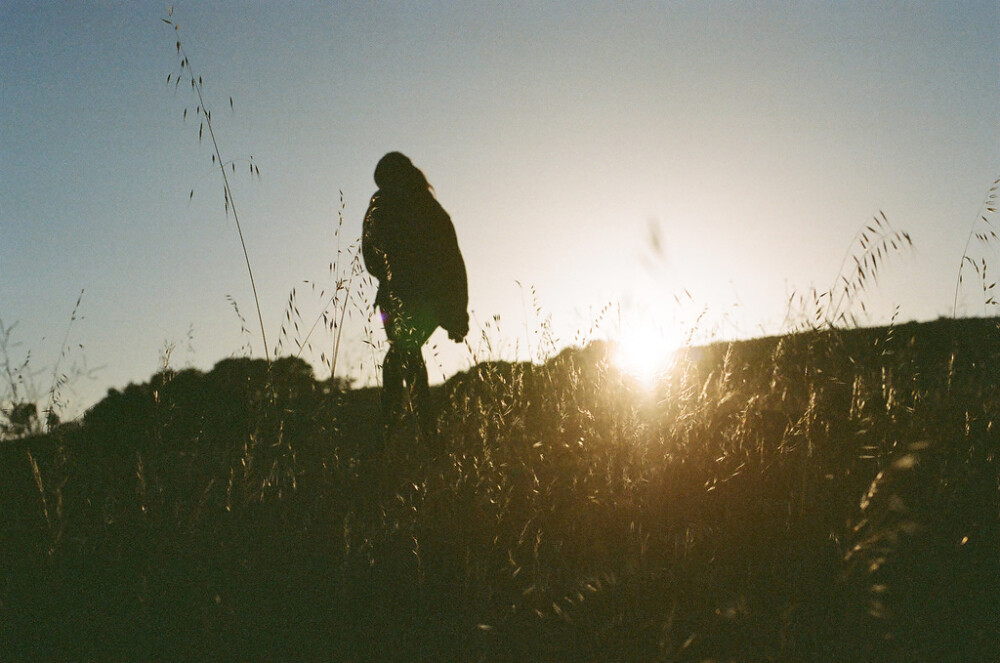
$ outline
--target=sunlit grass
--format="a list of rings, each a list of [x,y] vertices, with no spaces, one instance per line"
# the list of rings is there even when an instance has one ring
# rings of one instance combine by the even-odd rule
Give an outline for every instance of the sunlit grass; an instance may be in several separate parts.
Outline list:
[[[305,361],[226,359],[208,374],[166,368],[147,383],[114,392],[61,440],[33,439],[3,447],[0,499],[4,568],[18,569],[0,589],[0,635],[18,644],[10,660],[524,660],[807,660],[912,661],[945,646],[971,660],[992,660],[990,616],[998,597],[995,551],[1000,544],[995,429],[1000,416],[995,373],[1000,334],[989,320],[854,331],[831,330],[685,349],[660,380],[655,403],[621,376],[609,347],[601,343],[562,352],[540,364],[484,360],[436,389],[438,450],[404,432],[378,453],[377,392],[314,379]],[[50,624],[88,609],[105,616],[19,639],[36,618]]]

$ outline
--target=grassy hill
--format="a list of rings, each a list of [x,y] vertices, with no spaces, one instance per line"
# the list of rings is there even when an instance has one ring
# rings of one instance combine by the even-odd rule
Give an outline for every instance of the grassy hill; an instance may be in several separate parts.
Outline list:
[[[823,331],[689,349],[652,393],[614,371],[601,344],[564,352],[543,365],[484,363],[435,389],[439,428],[433,440],[420,440],[405,426],[383,444],[375,391],[315,381],[306,363],[223,360],[210,373],[168,371],[108,396],[76,427],[0,445],[0,660],[535,661],[1000,661],[1000,330],[996,320],[974,319],[845,331]]]

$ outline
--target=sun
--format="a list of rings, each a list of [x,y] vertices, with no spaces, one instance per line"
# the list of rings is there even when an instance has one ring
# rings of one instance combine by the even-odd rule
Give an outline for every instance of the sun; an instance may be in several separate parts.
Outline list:
[[[669,369],[677,351],[684,343],[680,335],[668,327],[655,324],[650,320],[623,328],[612,340],[612,363],[624,374],[634,379],[645,387],[652,388]]]

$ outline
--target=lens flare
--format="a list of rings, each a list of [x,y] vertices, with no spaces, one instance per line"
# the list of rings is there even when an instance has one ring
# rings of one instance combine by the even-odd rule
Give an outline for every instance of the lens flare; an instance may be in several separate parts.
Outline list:
[[[648,388],[652,388],[669,369],[676,352],[682,344],[682,339],[676,333],[652,323],[634,325],[622,330],[613,341],[612,363],[623,373],[629,376]]]

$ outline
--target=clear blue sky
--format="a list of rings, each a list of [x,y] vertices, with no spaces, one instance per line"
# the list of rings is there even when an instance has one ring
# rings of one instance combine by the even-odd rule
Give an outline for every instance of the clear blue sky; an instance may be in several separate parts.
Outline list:
[[[502,3],[176,2],[173,16],[192,64],[202,77],[225,158],[237,160],[236,196],[273,346],[293,286],[308,325],[320,306],[303,281],[329,285],[341,193],[344,199],[343,245],[357,238],[379,156],[390,150],[402,150],[425,172],[454,221],[469,270],[471,307],[479,323],[501,316],[493,353],[509,355],[539,341],[529,286],[563,346],[588,329],[605,303],[619,302],[625,320],[655,309],[675,318],[705,309],[702,325],[733,336],[779,331],[790,292],[829,288],[854,233],[880,209],[916,242],[914,255],[891,262],[870,302],[871,323],[887,322],[897,304],[901,321],[949,315],[962,249],[989,186],[1000,171],[1000,8],[993,2],[822,2]],[[243,257],[206,144],[199,145],[191,90],[164,85],[178,63],[161,2],[0,1],[0,316],[39,370],[51,372],[78,292],[86,290],[70,344],[84,344],[60,368],[85,360],[94,377],[77,381],[65,396],[78,411],[112,388],[149,378],[165,344],[175,343],[174,365],[204,368],[240,351],[247,338],[225,297],[232,296],[248,319],[255,356],[261,353]],[[469,352],[436,335],[439,358],[429,362],[437,377],[468,365]],[[341,366],[347,373],[372,362],[355,328],[342,351]],[[684,288],[693,296],[684,313],[663,305]],[[663,255],[657,255],[647,237],[651,221],[660,228]],[[259,182],[243,174],[251,153],[262,172]],[[971,291],[963,312],[983,313]]]

